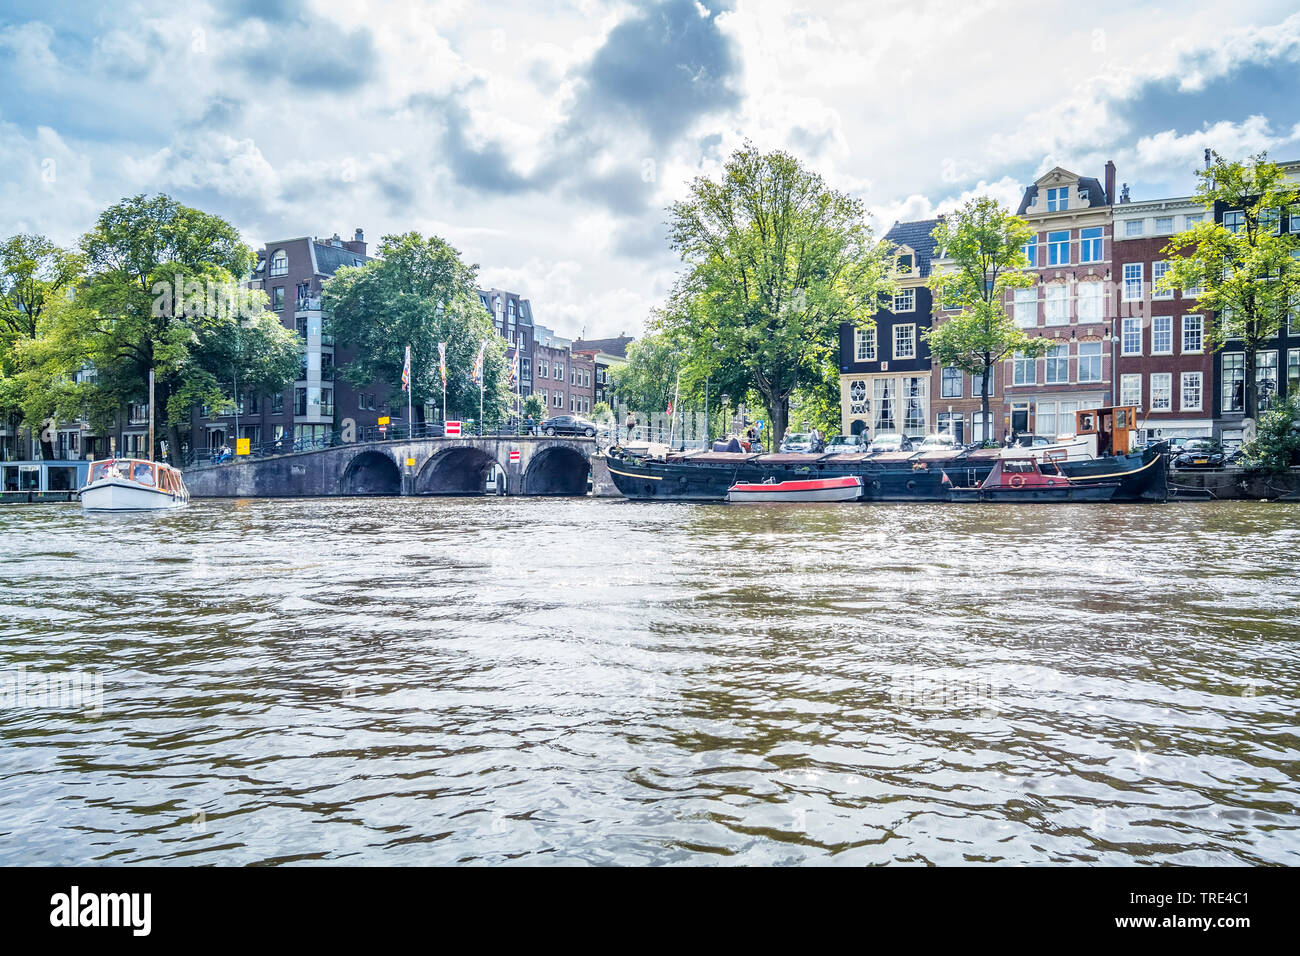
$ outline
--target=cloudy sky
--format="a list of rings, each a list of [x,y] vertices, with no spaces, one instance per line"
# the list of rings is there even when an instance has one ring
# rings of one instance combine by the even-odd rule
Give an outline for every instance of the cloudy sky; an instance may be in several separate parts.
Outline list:
[[[385,233],[414,229],[443,236],[479,265],[482,284],[517,290],[532,299],[537,320],[569,335],[635,333],[670,286],[678,264],[664,238],[665,208],[694,176],[715,174],[728,152],[744,141],[791,150],[839,188],[860,196],[883,229],[896,219],[925,217],[979,191],[1015,201],[1021,185],[1057,164],[1097,178],[1112,157],[1136,199],[1188,194],[1205,146],[1236,156],[1266,148],[1275,159],[1300,158],[1300,16],[1293,0],[1181,0],[1160,5],[1128,1],[1071,5],[958,0],[844,3],[728,0],[376,3],[301,0],[66,2],[7,0],[0,7],[0,236],[31,230],[71,243],[105,206],[128,194],[161,191],[231,219],[251,243],[364,229],[372,244]]]

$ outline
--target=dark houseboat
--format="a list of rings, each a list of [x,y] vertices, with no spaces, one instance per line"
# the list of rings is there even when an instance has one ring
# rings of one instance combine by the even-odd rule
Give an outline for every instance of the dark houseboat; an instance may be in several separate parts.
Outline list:
[[[732,486],[850,477],[861,478],[863,490],[857,500],[865,502],[969,500],[984,485],[999,464],[1007,460],[1031,461],[1050,471],[1053,481],[1066,481],[1072,494],[1032,499],[1040,500],[1137,502],[1167,500],[1167,443],[1162,442],[1139,449],[1131,448],[1137,409],[1130,407],[1107,407],[1076,412],[1076,434],[1046,446],[924,452],[898,452],[874,454],[760,454],[745,452],[697,452],[654,455],[634,453],[616,446],[606,454],[612,481],[625,497],[637,500],[726,501]],[[998,469],[1009,478],[1013,472]]]

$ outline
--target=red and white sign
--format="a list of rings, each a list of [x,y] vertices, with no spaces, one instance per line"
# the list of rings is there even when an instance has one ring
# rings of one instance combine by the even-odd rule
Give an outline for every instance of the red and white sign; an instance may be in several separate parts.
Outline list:
[[[461,437],[461,427],[462,423],[459,421],[445,421],[445,437]]]
[[[516,463],[520,461],[521,454],[519,450],[511,450],[509,454],[509,459],[511,463]]]

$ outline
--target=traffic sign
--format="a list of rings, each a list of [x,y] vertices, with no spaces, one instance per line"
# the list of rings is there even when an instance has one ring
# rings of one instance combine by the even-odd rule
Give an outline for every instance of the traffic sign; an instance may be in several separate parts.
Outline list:
[[[444,435],[447,437],[461,437],[461,421],[445,421]]]

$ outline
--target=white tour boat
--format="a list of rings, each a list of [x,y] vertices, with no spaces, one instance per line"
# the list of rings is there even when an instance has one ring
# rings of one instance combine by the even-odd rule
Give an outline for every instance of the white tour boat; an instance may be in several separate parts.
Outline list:
[[[129,511],[162,510],[180,507],[188,502],[189,496],[180,471],[166,463],[135,459],[118,458],[91,462],[87,483],[80,490],[80,499],[84,511]]]

